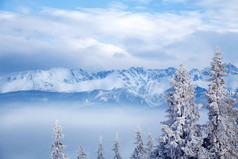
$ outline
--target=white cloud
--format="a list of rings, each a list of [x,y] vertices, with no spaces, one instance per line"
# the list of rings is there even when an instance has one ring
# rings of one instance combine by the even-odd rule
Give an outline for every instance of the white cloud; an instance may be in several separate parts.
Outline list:
[[[80,67],[84,69],[100,70],[101,69],[120,69],[132,66],[140,66],[150,68],[162,68],[170,66],[177,66],[181,63],[187,63],[191,67],[204,67],[205,64],[209,64],[209,58],[204,59],[205,54],[215,48],[209,41],[202,46],[205,37],[195,33],[203,32],[207,33],[212,31],[217,34],[225,34],[227,32],[237,32],[237,23],[235,18],[220,26],[225,19],[219,18],[209,18],[216,13],[209,12],[193,11],[182,11],[178,14],[172,13],[153,13],[133,12],[117,9],[93,9],[81,8],[77,11],[62,10],[49,8],[45,8],[35,14],[21,13],[0,12],[0,21],[2,25],[0,27],[0,61],[9,60],[9,62],[1,65],[0,68],[12,64],[11,57],[24,55],[25,59],[21,59],[18,65],[25,66],[21,69],[31,69],[34,63],[40,66],[36,68],[46,68],[63,66],[64,67]],[[202,50],[204,53],[202,57],[198,51],[194,51],[193,49]],[[188,45],[186,41],[193,39]],[[33,56],[38,57],[37,59],[31,59]],[[210,38],[211,42],[214,39]]]
[[[116,1],[112,1],[109,5],[109,8],[111,8],[119,10],[124,10],[128,9],[128,6],[121,2]]]
[[[21,6],[17,8],[17,11],[24,14],[30,14],[30,11],[32,11],[28,8]]]
[[[138,3],[147,4],[151,2],[153,0],[123,0],[126,1]]]
[[[217,31],[222,32],[231,31],[238,32],[238,5],[238,1],[236,0],[231,0],[227,1],[221,0],[201,0],[197,1],[181,0],[164,0],[164,2],[175,3],[182,3],[186,5],[184,6],[195,8],[199,13],[204,22],[203,30],[208,30],[208,29]]]

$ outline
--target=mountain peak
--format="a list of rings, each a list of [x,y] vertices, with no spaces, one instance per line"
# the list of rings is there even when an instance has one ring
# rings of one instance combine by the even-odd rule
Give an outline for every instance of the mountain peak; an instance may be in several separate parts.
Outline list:
[[[234,65],[230,63],[226,65],[225,66],[226,70],[227,68],[227,73],[229,74],[238,75],[238,68]]]
[[[129,101],[137,103],[146,103],[149,105],[157,106],[164,102],[163,95],[170,88],[169,81],[176,72],[177,68],[171,67],[164,69],[145,69],[142,67],[130,67],[132,68],[121,70],[112,70],[93,73],[85,71],[79,68],[74,69],[56,68],[48,70],[44,70],[27,71],[10,74],[1,78],[0,79],[0,92],[2,93],[22,91],[40,91],[52,93],[54,92],[61,93],[75,93],[79,95],[81,100],[90,102],[100,101],[104,102],[115,101],[113,102]],[[207,83],[206,79],[209,77],[210,71],[209,67],[202,70],[194,69],[189,71],[190,78],[194,81],[195,85],[200,88],[199,90],[207,89]],[[231,88],[237,89],[236,78],[238,74],[238,70],[234,65],[230,64],[225,66],[228,71],[229,80],[228,87],[232,86]]]

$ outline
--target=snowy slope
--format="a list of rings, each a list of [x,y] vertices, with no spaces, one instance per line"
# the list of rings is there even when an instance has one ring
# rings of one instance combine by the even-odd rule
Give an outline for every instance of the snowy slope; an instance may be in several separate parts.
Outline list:
[[[0,78],[0,98],[9,92],[28,91],[27,95],[37,92],[47,92],[48,95],[45,98],[51,94],[61,94],[61,96],[68,96],[70,95],[82,102],[106,102],[119,103],[127,101],[134,103],[147,104],[153,106],[157,106],[164,103],[163,94],[170,88],[169,81],[176,72],[176,68],[160,69],[153,69],[135,68],[133,67],[126,70],[119,70],[103,71],[95,73],[88,72],[81,69],[72,69],[56,68],[45,71],[39,70],[14,73],[1,77]],[[204,70],[192,69],[189,73],[191,78],[197,86],[198,94],[207,89],[207,84],[206,80],[209,76],[209,68],[202,69]],[[228,74],[227,81],[228,86],[234,90],[238,90],[238,68],[231,64],[226,66]]]

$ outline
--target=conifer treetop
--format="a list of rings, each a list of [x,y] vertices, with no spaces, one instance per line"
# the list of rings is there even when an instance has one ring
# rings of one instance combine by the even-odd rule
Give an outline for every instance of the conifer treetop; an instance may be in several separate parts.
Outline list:
[[[168,158],[185,158],[198,157],[198,153],[202,142],[200,130],[200,126],[195,123],[200,118],[200,114],[198,112],[198,105],[194,103],[195,97],[194,91],[195,89],[194,84],[190,81],[188,71],[181,64],[173,78],[170,82],[171,86],[171,91],[166,94],[165,97],[167,101],[169,108],[166,112],[167,112],[167,116],[168,120],[163,122],[162,135],[160,138],[160,146],[158,146],[158,152],[154,153],[161,157]]]
[[[131,159],[144,159],[146,156],[146,150],[144,146],[143,140],[143,136],[141,135],[143,135],[140,127],[138,123],[136,131],[136,140],[135,145],[136,143],[136,148],[135,148],[131,157]]]
[[[64,136],[62,133],[62,125],[61,127],[58,123],[58,120],[56,120],[56,125],[54,129],[54,132],[55,138],[51,146],[52,153],[51,155],[51,159],[67,159],[67,156],[63,153],[63,149],[64,150],[66,146],[61,143],[61,139],[65,137]]]
[[[88,155],[84,152],[82,147],[81,144],[78,152],[78,154],[77,159],[88,159]]]
[[[113,146],[113,148],[114,154],[113,159],[121,159],[121,156],[119,152],[120,146],[119,140],[118,133],[116,133],[115,142]]]
[[[211,66],[211,73],[208,86],[209,86],[208,92],[206,94],[208,101],[206,108],[209,110],[208,114],[209,120],[206,126],[206,132],[208,135],[205,145],[209,151],[211,158],[238,158],[238,154],[237,143],[238,139],[237,134],[238,134],[237,125],[237,110],[233,107],[235,100],[226,89],[225,82],[225,78],[226,74],[225,65],[222,61],[223,60],[222,53],[219,47],[217,47],[217,51],[212,59]]]
[[[97,153],[98,154],[97,159],[104,159],[103,155],[103,151],[102,140],[103,139],[101,135],[99,138],[99,142],[98,146]]]

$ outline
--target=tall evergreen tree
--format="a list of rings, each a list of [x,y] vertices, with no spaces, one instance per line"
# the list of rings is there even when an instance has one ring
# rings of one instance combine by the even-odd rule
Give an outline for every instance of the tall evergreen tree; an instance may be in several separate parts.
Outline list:
[[[88,155],[83,151],[82,146],[80,146],[78,153],[77,159],[88,159]]]
[[[119,141],[118,133],[116,133],[115,142],[113,146],[114,155],[113,159],[122,159],[120,154],[119,151],[120,146]]]
[[[166,112],[168,113],[167,116],[168,120],[162,123],[163,125],[162,131],[162,135],[159,139],[159,145],[157,149],[151,154],[151,158],[168,158],[172,159],[183,158],[199,158],[201,153],[199,153],[202,144],[202,140],[200,130],[200,126],[195,123],[201,118],[197,110],[198,109],[198,105],[194,103],[195,98],[194,89],[194,85],[190,82],[188,72],[185,68],[181,65],[178,69],[174,77],[170,83],[172,87],[171,91],[165,95],[169,108]]]
[[[148,140],[146,150],[148,155],[150,155],[152,153],[154,146],[153,139],[151,134],[151,130],[149,128],[148,139],[147,137]]]
[[[102,142],[102,138],[100,135],[99,142],[97,151],[98,157],[97,155],[97,159],[104,159],[103,154],[103,149]]]
[[[206,132],[208,136],[205,141],[206,141],[205,145],[210,153],[210,158],[238,158],[237,140],[238,134],[237,125],[236,121],[237,115],[237,110],[233,106],[234,102],[234,98],[231,97],[229,92],[226,89],[225,85],[225,81],[226,71],[224,67],[225,65],[222,61],[223,57],[219,47],[218,47],[214,57],[213,58],[211,64],[211,73],[209,81],[209,89],[206,94],[208,101],[207,108],[209,111],[208,115],[209,119],[206,128]]]
[[[54,128],[55,138],[51,146],[52,153],[51,155],[51,159],[67,159],[67,156],[63,153],[63,149],[64,150],[66,146],[61,143],[61,139],[65,136],[61,133],[62,131],[62,127],[58,124],[58,120],[56,120],[56,127]]]
[[[138,124],[138,127],[136,131],[136,143],[134,144],[137,144],[135,149],[134,150],[133,155],[132,153],[131,159],[145,159],[146,157],[146,150],[144,146],[143,141],[142,132],[140,127]]]

